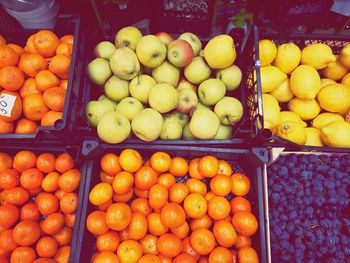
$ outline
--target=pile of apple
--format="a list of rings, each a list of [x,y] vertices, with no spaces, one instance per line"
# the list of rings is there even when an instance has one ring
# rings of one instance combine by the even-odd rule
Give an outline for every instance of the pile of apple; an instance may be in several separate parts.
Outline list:
[[[130,136],[131,132],[139,139],[149,142],[158,138],[165,139],[230,139],[232,135],[232,126],[242,119],[243,107],[239,100],[225,94],[229,91],[235,90],[241,82],[242,74],[239,68],[234,64],[236,57],[236,52],[233,38],[228,35],[220,35],[212,38],[202,50],[202,43],[196,35],[188,32],[181,35],[175,40],[167,33],[163,32],[152,35],[143,35],[137,28],[129,26],[121,29],[116,35],[115,44],[105,41],[98,43],[94,50],[95,59],[88,64],[88,72],[90,79],[104,90],[104,94],[96,101],[90,101],[86,108],[86,117],[91,126],[97,127],[97,132],[100,139],[108,143],[120,143]]]

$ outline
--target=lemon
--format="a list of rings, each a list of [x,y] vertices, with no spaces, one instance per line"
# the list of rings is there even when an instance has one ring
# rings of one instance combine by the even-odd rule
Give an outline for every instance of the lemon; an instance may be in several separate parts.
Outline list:
[[[340,60],[342,64],[346,67],[350,69],[350,43],[349,43],[343,47],[340,53]]]
[[[287,43],[280,45],[277,50],[277,54],[275,59],[274,61],[274,65],[280,69],[282,71],[287,74],[291,72],[299,65],[301,58],[301,52],[298,46],[293,43]]]
[[[340,56],[336,56],[337,58],[337,60],[328,64],[327,67],[322,70],[323,75],[327,78],[335,80],[339,80],[348,72],[348,68],[346,67],[340,62],[339,57]]]
[[[293,112],[294,112],[299,115],[299,117],[303,120],[311,120],[315,118],[319,113],[321,109],[318,103],[315,99],[307,100],[297,98],[293,98],[289,103],[288,105],[288,109]]]
[[[264,94],[262,95],[263,107],[264,129],[265,128],[271,129],[278,125],[280,116],[280,108],[278,102],[272,95],[268,94]]]
[[[321,133],[322,139],[324,143],[328,146],[333,147],[339,147],[350,148],[350,123],[342,121],[335,121],[322,128]]]
[[[339,114],[344,117],[346,117],[348,114],[349,116],[350,108],[347,109],[343,111],[338,112],[338,114]]]
[[[331,79],[326,78],[322,78],[321,81],[321,89],[326,86],[330,84],[333,84],[337,82]]]
[[[350,73],[348,73],[344,75],[341,81],[341,83],[346,85],[350,86]]]
[[[263,67],[271,64],[275,58],[277,53],[277,47],[271,40],[265,39],[259,41],[259,48],[260,66]]]
[[[317,44],[312,44],[306,47],[302,50],[301,57],[301,64],[308,65],[312,66],[313,67],[317,70],[325,68],[329,63],[334,62],[336,61],[336,57],[333,55],[332,50],[328,45],[321,43],[315,43]]]
[[[308,65],[300,65],[295,69],[291,75],[290,80],[290,88],[294,95],[299,98],[302,99],[314,99],[319,91],[321,87],[321,82],[320,77],[317,71],[312,67]]]
[[[307,137],[307,135],[304,127],[302,127],[299,123],[291,121],[286,121],[288,122],[281,123],[278,127],[277,131],[277,135],[285,139],[293,142],[297,144],[304,145],[306,141]]]
[[[320,113],[312,122],[312,127],[319,129],[321,129],[330,123],[334,121],[344,121],[344,117],[339,114],[333,113]]]
[[[287,75],[276,67],[274,66],[265,66],[267,67],[262,67],[260,70],[261,84],[262,88],[262,92],[267,93],[272,91],[282,84],[284,80],[288,79],[287,78]],[[256,74],[255,70],[253,74]]]
[[[273,96],[280,102],[287,102],[294,97],[294,95],[291,90],[290,87],[290,83],[289,79],[286,79],[275,89],[270,93]]]
[[[281,111],[280,113],[280,117],[279,124],[283,123],[284,122],[291,121],[299,123],[302,127],[307,127],[307,123],[302,120],[299,116],[299,115],[294,112],[290,111]]]
[[[324,146],[321,136],[321,131],[315,128],[311,127],[309,127],[305,128],[305,129],[307,137],[306,140],[305,145],[312,146]]]
[[[215,69],[223,69],[228,67],[233,64],[237,56],[236,52],[233,38],[229,35],[223,34],[224,35],[219,35],[211,39],[207,44],[204,49],[204,57],[210,68]]]
[[[317,98],[319,102],[321,107],[327,111],[332,112],[341,112],[349,108],[350,106],[350,87],[346,85],[337,83],[336,84],[332,84],[328,85],[321,89],[317,96]]]

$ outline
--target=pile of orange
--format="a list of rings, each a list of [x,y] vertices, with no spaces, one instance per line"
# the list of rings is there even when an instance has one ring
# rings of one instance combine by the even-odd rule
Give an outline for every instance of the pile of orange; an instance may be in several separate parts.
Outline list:
[[[74,38],[72,35],[66,35],[59,39],[54,32],[47,30],[41,30],[29,37],[24,48],[16,44],[11,43],[7,44],[5,38],[0,35],[0,97],[4,94],[9,94],[16,97],[14,105],[9,116],[3,115],[0,110],[0,133],[7,133],[28,134],[37,132],[38,125],[45,126],[53,126],[56,120],[61,119],[65,101]]]
[[[75,213],[78,201],[77,191],[80,181],[80,171],[75,168],[75,163],[66,152],[57,156],[50,153],[45,153],[38,155],[30,151],[20,151],[13,158],[5,153],[0,153],[0,263],[8,263],[32,263],[46,262],[69,263],[70,246],[75,219]]]
[[[250,181],[247,175],[233,172],[229,163],[210,155],[188,161],[181,157],[172,157],[165,152],[155,152],[145,163],[138,151],[131,149],[124,149],[119,156],[113,153],[106,153],[101,160],[100,182],[90,190],[89,201],[97,208],[87,216],[86,226],[88,231],[95,235],[97,252],[92,256],[91,262],[96,263],[117,262],[138,263],[151,262],[173,262],[177,263],[196,262],[208,262],[212,263],[227,262],[254,263],[259,261],[257,253],[252,246],[251,238],[256,232],[258,228],[258,222],[252,210],[250,201],[244,197],[250,190]],[[234,196],[229,202],[228,195]]]

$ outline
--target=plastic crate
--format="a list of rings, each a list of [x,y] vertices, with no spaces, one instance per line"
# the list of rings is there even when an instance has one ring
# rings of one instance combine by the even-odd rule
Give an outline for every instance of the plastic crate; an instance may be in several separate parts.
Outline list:
[[[68,80],[68,86],[67,88],[65,102],[62,119],[56,121],[54,126],[39,126],[37,133],[31,134],[0,134],[0,140],[3,139],[9,140],[10,139],[17,139],[54,138],[61,138],[74,127],[74,121],[76,120],[77,104],[80,86],[80,77],[82,70],[82,63],[80,62],[83,52],[80,43],[79,35],[80,27],[80,19],[79,15],[73,14],[63,14],[58,16],[55,27],[53,30],[59,37],[68,34],[74,35],[74,44],[71,59],[71,63]],[[24,46],[28,37],[41,29],[6,29],[8,30],[1,29],[0,32],[10,43],[15,43]]]
[[[78,238],[79,222],[80,217],[81,219],[81,209],[83,204],[82,200],[84,195],[85,178],[82,171],[83,164],[80,158],[80,147],[76,146],[65,146],[61,144],[49,143],[39,143],[25,142],[20,145],[12,142],[7,143],[1,143],[0,148],[0,152],[4,152],[9,154],[13,156],[15,154],[20,151],[27,150],[32,151],[36,154],[47,153],[51,153],[57,155],[65,152],[69,153],[72,158],[75,162],[77,168],[80,169],[82,175],[78,192],[78,205],[76,211],[76,218],[74,226],[72,230],[72,240],[70,246],[72,247],[69,259],[69,262],[76,262],[73,260],[75,257],[75,250],[74,248],[78,246],[77,242]]]
[[[242,72],[242,82],[236,90],[228,92],[228,96],[234,96],[242,102],[243,110],[243,115],[241,120],[232,127],[232,139],[226,140],[202,140],[198,139],[194,140],[186,140],[182,139],[176,140],[167,140],[157,139],[150,143],[155,144],[178,145],[196,145],[200,144],[223,145],[231,144],[240,145],[247,145],[248,141],[252,134],[252,129],[255,125],[248,116],[248,104],[247,106],[248,97],[247,90],[244,84],[245,72],[245,65],[247,64],[245,60],[246,52],[253,52],[246,49],[253,48],[253,46],[249,44],[248,38],[253,39],[251,27],[249,29],[247,35],[244,35],[243,30],[233,30],[231,34],[235,41],[237,57],[235,64],[239,66]],[[82,134],[84,134],[90,138],[94,139],[97,135],[96,128],[89,125],[85,115],[85,108],[87,103],[92,100],[97,100],[99,96],[103,94],[103,88],[95,84],[88,78],[87,71],[84,75],[84,79],[82,82],[83,87],[82,89],[83,93],[79,102],[79,112],[77,117],[75,129]],[[86,54],[90,54],[87,58],[84,64],[88,64],[93,58],[93,50],[95,46],[99,41],[103,41],[102,37],[95,42],[91,43],[91,46],[87,47]],[[134,144],[149,144],[149,142],[145,142],[132,135],[131,139],[127,139],[123,142]],[[210,39],[201,39],[203,44],[207,43]],[[114,39],[109,39],[109,41],[114,42]]]
[[[84,199],[79,230],[79,238],[77,242],[76,255],[73,262],[89,262],[92,255],[96,250],[95,244],[97,239],[86,228],[86,219],[89,213],[93,211],[94,207],[89,201],[89,193],[93,186],[100,182],[99,176],[100,166],[100,160],[104,153],[112,152],[119,154],[123,149],[130,148],[138,150],[144,159],[148,158],[152,154],[157,151],[163,151],[168,153],[172,156],[181,156],[188,160],[210,154],[227,161],[232,165],[234,171],[243,171],[250,177],[251,183],[251,190],[248,197],[251,201],[253,212],[257,217],[259,224],[259,229],[252,239],[254,247],[257,251],[261,262],[268,262],[267,241],[266,236],[265,225],[266,219],[263,187],[265,163],[267,160],[267,150],[260,148],[253,148],[252,150],[242,149],[224,149],[216,148],[173,146],[151,145],[134,145],[130,144],[118,145],[101,144],[96,141],[84,141],[82,150],[82,154],[86,156],[88,160],[83,167],[83,175],[86,179]],[[180,179],[181,181],[188,179],[185,177]]]
[[[247,72],[248,76],[246,83],[247,88],[253,96],[249,97],[249,107],[250,115],[255,121],[255,137],[258,141],[260,146],[277,147],[285,147],[289,150],[302,151],[340,152],[350,152],[350,148],[343,148],[311,146],[299,145],[275,135],[268,129],[264,129],[261,82],[260,77],[260,65],[258,44],[260,39],[272,39],[277,46],[284,43],[293,42],[301,49],[313,43],[322,43],[326,44],[332,48],[334,54],[339,54],[343,46],[350,42],[350,37],[348,36],[303,34],[259,34],[257,27],[254,27],[254,34],[255,38],[254,41],[255,51],[251,54],[251,58],[255,57],[254,62],[247,66]],[[287,110],[287,103],[280,103],[281,110]],[[256,69],[256,78],[253,77],[253,70]]]

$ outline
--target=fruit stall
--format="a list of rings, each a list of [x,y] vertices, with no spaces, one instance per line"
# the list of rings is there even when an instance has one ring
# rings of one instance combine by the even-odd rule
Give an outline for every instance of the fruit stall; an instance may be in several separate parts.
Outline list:
[[[204,263],[349,262],[350,246],[350,21],[346,12],[350,5],[341,1],[270,1],[183,0],[45,1],[15,1],[0,1],[0,263],[81,262],[104,263],[199,262]],[[278,15],[271,13],[271,2],[276,3]],[[315,24],[321,14],[326,20]]]

